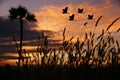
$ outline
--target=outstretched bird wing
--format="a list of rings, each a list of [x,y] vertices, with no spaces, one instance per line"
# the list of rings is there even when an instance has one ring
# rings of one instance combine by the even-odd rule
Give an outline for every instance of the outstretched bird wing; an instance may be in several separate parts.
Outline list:
[[[93,15],[88,15],[88,19],[91,20],[93,19]]]
[[[78,8],[78,13],[83,13],[83,9]]]
[[[72,16],[69,16],[69,20],[74,20],[74,14],[70,15]]]
[[[68,7],[66,7],[64,8],[62,13],[67,13],[68,11]]]

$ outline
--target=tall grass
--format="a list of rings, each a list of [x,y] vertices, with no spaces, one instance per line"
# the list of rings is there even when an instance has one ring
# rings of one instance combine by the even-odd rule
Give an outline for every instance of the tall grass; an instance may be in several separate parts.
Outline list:
[[[61,72],[59,75],[64,74],[62,73],[63,71],[65,75],[69,73],[66,72],[69,72],[74,75],[73,72],[76,75],[83,73],[85,74],[88,70],[89,72],[89,68],[107,68],[111,66],[115,66],[119,65],[120,55],[120,48],[119,41],[115,39],[111,32],[109,30],[115,22],[119,20],[120,18],[116,18],[105,30],[104,28],[100,34],[97,34],[93,31],[85,32],[83,36],[85,40],[81,40],[81,37],[78,37],[73,43],[74,36],[68,39],[66,39],[66,34],[65,36],[66,30],[66,28],[64,28],[63,33],[62,45],[60,47],[56,48],[48,47],[49,45],[49,37],[44,35],[43,31],[41,34],[42,36],[39,35],[37,41],[38,39],[38,45],[37,49],[31,52],[24,50],[21,58],[22,60],[22,65],[23,69],[28,70],[33,70],[33,68],[37,68],[39,70],[43,73],[47,71],[47,73],[52,72],[56,74],[56,73]],[[99,17],[95,24],[94,30],[98,25],[102,17],[103,16]],[[13,38],[13,39],[16,45],[17,51],[19,51],[19,49],[16,41],[14,37]],[[115,32],[119,32],[120,29],[119,29]],[[41,45],[41,40],[44,43],[42,44]],[[32,56],[29,55],[33,54],[32,55]]]
[[[41,66],[45,65],[64,66],[64,65],[77,67],[82,65],[83,64],[90,65],[91,67],[110,66],[108,65],[118,64],[119,58],[119,54],[120,50],[119,41],[116,40],[112,34],[109,30],[115,22],[119,20],[119,18],[118,18],[114,20],[107,28],[102,30],[101,34],[98,35],[93,32],[95,31],[89,31],[91,32],[84,33],[84,39],[83,41],[79,40],[82,38],[80,37],[78,37],[75,42],[71,41],[74,39],[74,36],[69,39],[66,39],[65,32],[66,34],[66,28],[64,28],[63,33],[63,37],[62,46],[57,49],[53,48],[48,48],[48,45],[49,41],[47,36],[44,36],[44,34],[42,31],[41,35],[38,36],[38,48],[32,52],[31,53],[26,50],[24,50],[21,58],[23,63],[23,65],[29,66],[34,65]],[[94,30],[98,25],[102,17],[101,15],[96,22],[95,25]],[[19,54],[19,47],[16,41],[14,36],[13,35],[13,39],[16,45],[17,51]],[[42,40],[43,42],[43,44],[39,44],[41,43]],[[118,30],[115,32],[119,32],[119,28]],[[32,56],[30,56],[28,55],[32,54]],[[67,56],[64,55],[67,54]],[[26,56],[27,54],[28,56]],[[65,58],[66,56],[66,60]]]

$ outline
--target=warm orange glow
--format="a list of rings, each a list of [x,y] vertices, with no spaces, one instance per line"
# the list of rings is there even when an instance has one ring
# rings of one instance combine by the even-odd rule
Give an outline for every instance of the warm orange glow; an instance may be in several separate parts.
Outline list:
[[[15,53],[7,53],[5,54],[1,54],[1,56],[13,56],[17,57],[19,55]]]
[[[0,66],[5,66],[3,65],[9,64],[15,66],[16,66],[16,63],[17,59],[0,59]],[[7,56],[18,57],[18,54],[16,53],[7,53],[5,54],[1,54],[1,56]]]
[[[3,60],[5,61],[0,61],[0,66],[6,66],[4,65],[8,64],[12,66],[17,66],[16,63],[17,60]]]
[[[39,46],[23,46],[23,49],[28,50],[38,49],[36,48]]]
[[[95,26],[95,24],[97,20],[100,16],[104,16],[103,17],[100,21],[98,26],[97,27],[95,32],[100,33],[101,33],[102,29],[106,29],[108,26],[108,25],[112,23],[112,21],[119,17],[119,13],[117,13],[118,9],[119,8],[112,10],[111,11],[112,6],[109,0],[106,0],[104,4],[96,5],[92,5],[86,2],[81,4],[75,5],[70,4],[65,6],[53,6],[51,5],[43,7],[39,12],[35,12],[35,15],[38,21],[37,23],[38,27],[34,29],[39,30],[49,30],[56,31],[59,35],[56,36],[61,36],[62,38],[62,33],[64,28],[66,27],[67,28],[66,32],[66,36],[69,37],[74,36],[78,36],[84,34],[84,33],[89,31],[93,31],[93,30]],[[112,32],[117,30],[118,29],[118,25],[120,25],[120,22],[116,22],[110,29],[111,30],[108,30]],[[68,14],[62,14],[62,9],[67,6],[68,6],[69,10],[68,9]],[[74,13],[75,15],[75,21],[69,21],[69,16]],[[94,20],[91,20],[91,21],[87,19],[88,14],[93,14],[94,16]],[[77,13],[78,8],[82,8],[86,11],[82,14]],[[86,22],[88,22],[87,27],[84,26],[85,21]],[[102,6],[104,7],[101,7]]]

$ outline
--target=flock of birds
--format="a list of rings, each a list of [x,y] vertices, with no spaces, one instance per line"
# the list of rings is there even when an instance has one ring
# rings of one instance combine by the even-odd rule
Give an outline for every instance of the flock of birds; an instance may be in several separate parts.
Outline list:
[[[62,9],[63,12],[61,13],[66,14],[68,13],[68,7],[64,7],[66,8]],[[74,18],[75,14],[71,14],[73,15],[69,16],[69,20],[71,21],[75,19]],[[78,13],[83,13],[84,9],[78,8]],[[91,20],[93,20],[93,15],[88,15],[88,19]]]

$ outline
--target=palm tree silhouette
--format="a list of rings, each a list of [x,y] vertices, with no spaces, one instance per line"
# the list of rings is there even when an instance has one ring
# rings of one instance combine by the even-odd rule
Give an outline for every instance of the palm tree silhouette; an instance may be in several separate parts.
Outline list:
[[[20,62],[22,55],[21,56],[22,52],[22,48],[23,34],[23,23],[25,20],[30,21],[36,21],[35,17],[32,13],[31,15],[26,8],[20,5],[21,6],[16,7],[18,8],[11,7],[11,9],[9,11],[9,16],[8,17],[12,20],[18,20],[20,24],[20,45],[19,43],[20,47],[18,53],[19,57],[18,62],[18,69],[20,69]]]

